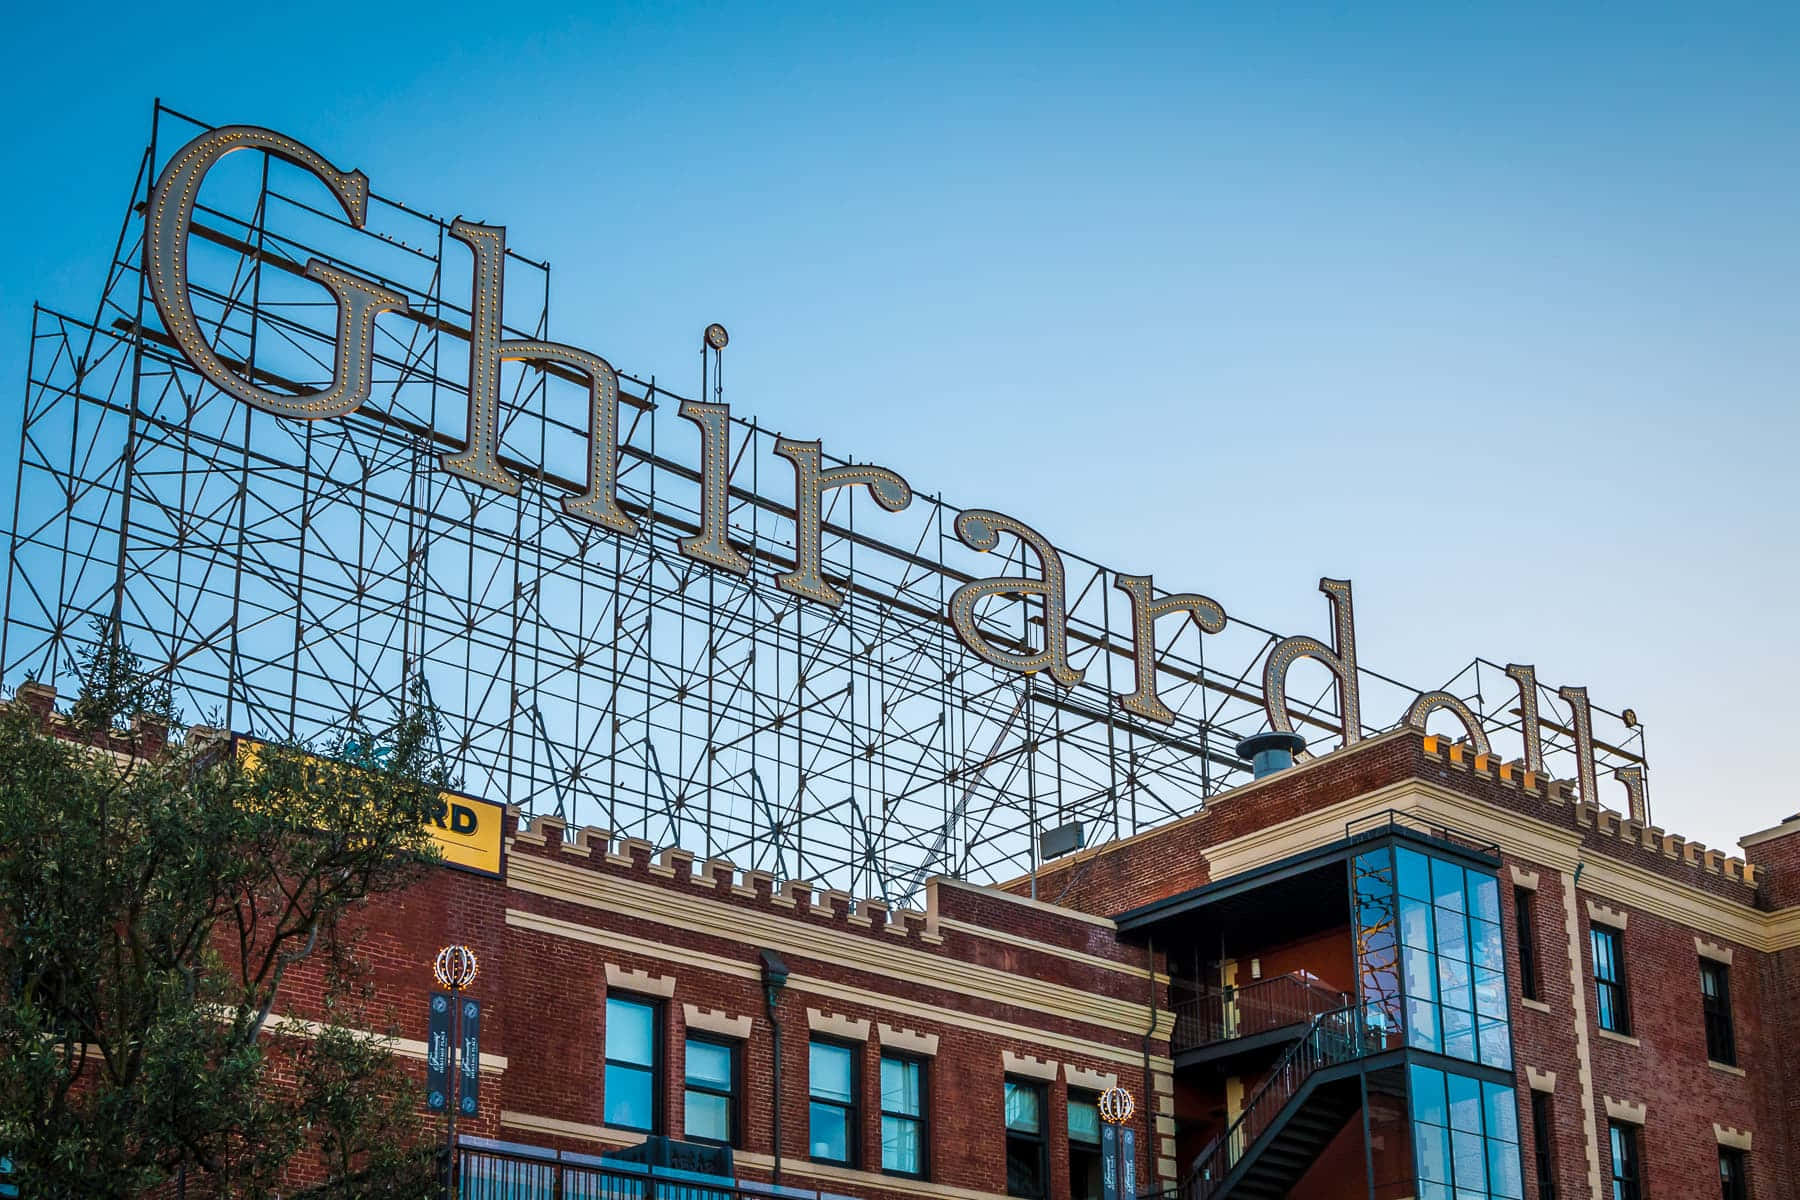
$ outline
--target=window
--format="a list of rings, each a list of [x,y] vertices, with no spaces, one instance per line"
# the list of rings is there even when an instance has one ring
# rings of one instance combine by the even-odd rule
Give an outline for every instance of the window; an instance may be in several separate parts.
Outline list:
[[[625,996],[607,996],[606,1009],[603,1113],[606,1126],[654,1133],[661,1106],[657,1094],[659,1049],[659,1011],[656,1003]]]
[[[1413,1064],[1408,1069],[1418,1197],[1424,1200],[1514,1200],[1523,1196],[1516,1094],[1513,1087]]]
[[[1726,1147],[1719,1147],[1719,1166],[1722,1200],[1749,1200],[1748,1172],[1746,1155],[1742,1150]]]
[[[1533,1090],[1531,1098],[1534,1143],[1535,1173],[1539,1200],[1555,1200],[1556,1192],[1553,1143],[1554,1129],[1550,1094]]]
[[[1725,964],[1712,960],[1703,959],[1700,963],[1701,987],[1707,1051],[1710,1060],[1726,1065],[1736,1065],[1734,1033],[1729,984],[1729,969]]]
[[[740,1083],[739,1048],[736,1043],[689,1035],[685,1047],[684,1127],[686,1137],[693,1140],[734,1146],[738,1144],[738,1111],[737,1099]]]
[[[1041,1085],[1007,1079],[1004,1085],[1008,1195],[1040,1199],[1046,1195],[1046,1166],[1045,1091]]]
[[[1409,1046],[1510,1071],[1512,1060],[1499,882],[1494,876],[1400,846],[1395,851],[1401,970],[1406,999],[1406,1031]]]
[[[1601,925],[1592,925],[1591,938],[1599,1029],[1624,1035],[1630,1032],[1622,931]]]
[[[1540,1000],[1535,927],[1535,890],[1523,887],[1514,887],[1516,932],[1520,972],[1521,994],[1525,999]]]
[[[857,1118],[857,1066],[855,1050],[844,1044],[815,1040],[809,1046],[809,1143],[811,1157],[816,1160],[854,1166],[859,1149],[859,1122]]]
[[[926,1133],[926,1065],[922,1060],[885,1054],[881,1059],[881,1113],[882,1171],[922,1178],[926,1173],[927,1138]]]
[[[1068,1096],[1067,1113],[1069,1152],[1070,1200],[1101,1200],[1103,1192],[1101,1123],[1098,1110],[1098,1097],[1091,1093],[1071,1091]]]
[[[1613,1121],[1609,1124],[1612,1164],[1612,1200],[1642,1200],[1645,1195],[1642,1182],[1638,1127]]]

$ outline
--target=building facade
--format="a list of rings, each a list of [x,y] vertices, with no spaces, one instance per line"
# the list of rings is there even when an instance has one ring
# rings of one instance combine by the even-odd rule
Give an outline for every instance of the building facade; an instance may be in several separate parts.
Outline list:
[[[498,871],[441,868],[410,890],[367,906],[360,931],[380,1009],[399,1023],[398,1053],[425,1073],[433,955],[448,941],[475,948],[482,968],[469,994],[482,1003],[478,1103],[459,1125],[463,1195],[517,1198],[617,1194],[611,1156],[658,1146],[662,1162],[727,1170],[740,1194],[1096,1200],[1133,1195],[1481,1200],[1800,1196],[1800,1088],[1784,1067],[1800,1021],[1800,816],[1745,839],[1738,859],[1583,801],[1565,784],[1406,728],[1291,766],[1275,756],[1261,776],[1186,817],[1132,838],[1073,853],[997,888],[935,878],[913,911],[543,817],[528,822],[506,810]],[[1135,1097],[1129,1169],[1108,1179],[1099,1097],[1117,1086]],[[323,981],[302,964],[275,1030],[305,1037]],[[20,695],[54,722],[54,694],[35,685]]]

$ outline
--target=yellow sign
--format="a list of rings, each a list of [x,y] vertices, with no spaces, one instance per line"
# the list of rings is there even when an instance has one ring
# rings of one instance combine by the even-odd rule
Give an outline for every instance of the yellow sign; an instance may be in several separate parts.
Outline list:
[[[447,865],[495,877],[502,876],[502,854],[505,805],[460,793],[445,791],[439,793],[438,801],[427,824],[427,832],[440,849]],[[254,769],[262,742],[254,738],[241,737],[237,739],[238,760],[248,769]]]

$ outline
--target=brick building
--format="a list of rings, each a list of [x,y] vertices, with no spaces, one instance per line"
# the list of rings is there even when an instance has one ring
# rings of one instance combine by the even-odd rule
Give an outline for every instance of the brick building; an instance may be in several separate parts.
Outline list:
[[[922,910],[901,910],[643,842],[504,810],[498,870],[441,869],[411,890],[368,907],[364,935],[380,1007],[401,1020],[400,1053],[424,1072],[431,957],[448,940],[477,949],[482,1017],[479,1105],[460,1127],[465,1196],[643,1196],[608,1156],[644,1144],[729,1146],[738,1195],[1084,1200],[1121,1196],[1472,1198],[1800,1196],[1800,1087],[1779,1067],[1800,1021],[1800,816],[1744,839],[1741,860],[1574,798],[1568,785],[1406,728],[1295,765],[1271,755],[1254,781],[1159,829],[1066,856],[1000,888],[933,879]],[[1131,1176],[1103,1180],[1098,1097],[1117,1084],[1137,1098]],[[304,1037],[312,981],[303,968],[276,1029]],[[50,718],[55,694],[31,684],[20,696]]]
[[[659,1135],[731,1142],[740,1180],[773,1180],[792,1188],[860,1196],[1099,1196],[1093,1101],[1115,1083],[1138,1097],[1136,1189],[1210,1197],[1782,1197],[1800,1194],[1800,1155],[1791,1120],[1800,1091],[1775,1065],[1796,1031],[1800,941],[1800,819],[1745,838],[1746,862],[1573,798],[1567,785],[1404,729],[1268,774],[1157,830],[1065,857],[1000,889],[934,880],[923,911],[905,911],[593,831],[507,816],[505,862],[499,879],[447,870],[370,918],[382,993],[420,1025],[404,1048],[422,1055],[429,953],[450,937],[481,951],[484,1060],[470,1178],[529,1146],[583,1160]],[[787,969],[773,1009],[782,1036],[779,1091],[763,951]]]

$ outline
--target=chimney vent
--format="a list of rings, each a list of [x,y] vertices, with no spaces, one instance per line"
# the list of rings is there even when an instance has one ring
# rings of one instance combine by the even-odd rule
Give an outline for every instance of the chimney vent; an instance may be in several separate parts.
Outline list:
[[[1273,731],[1256,734],[1241,740],[1236,747],[1238,757],[1251,761],[1254,778],[1259,779],[1293,766],[1296,754],[1305,749],[1306,743],[1303,737],[1295,733]]]

